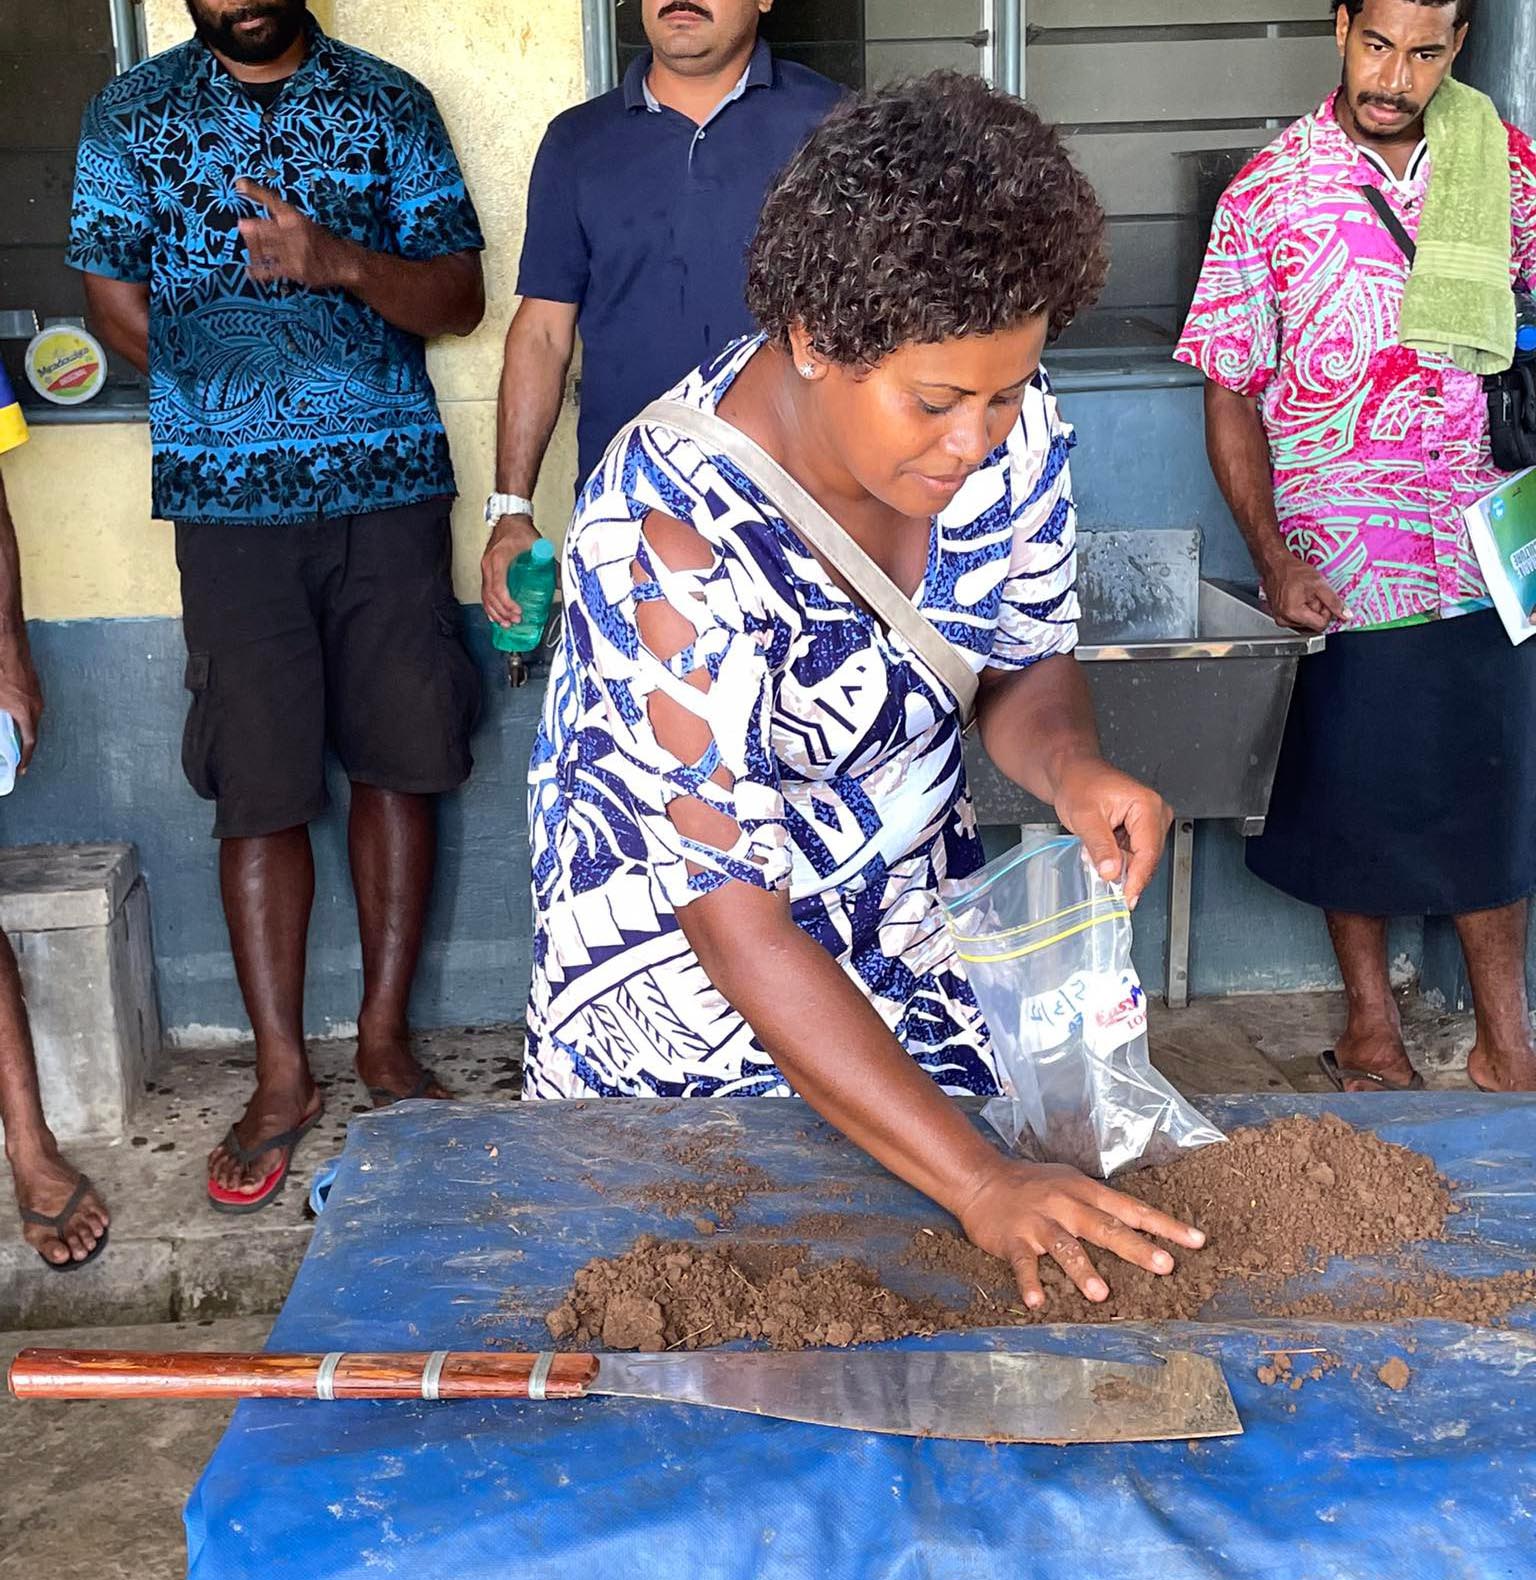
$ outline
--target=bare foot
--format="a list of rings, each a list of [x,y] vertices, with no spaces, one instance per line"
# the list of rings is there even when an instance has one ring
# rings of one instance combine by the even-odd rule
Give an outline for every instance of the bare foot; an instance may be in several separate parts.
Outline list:
[[[1489,1053],[1481,1044],[1475,1044],[1469,1057],[1468,1074],[1474,1085],[1485,1091],[1498,1092],[1519,1092],[1536,1091],[1536,1051],[1528,1041],[1525,1046],[1512,1052]]]
[[[63,1226],[63,1234],[41,1225],[23,1223],[23,1239],[46,1260],[55,1265],[83,1261],[92,1253],[111,1221],[105,1203],[94,1189],[88,1190]],[[64,1210],[82,1177],[55,1149],[32,1158],[11,1160],[17,1200],[20,1208],[52,1218]]]
[[[1384,1029],[1378,1032],[1352,1037],[1347,1031],[1337,1044],[1335,1054],[1339,1066],[1366,1071],[1379,1076],[1390,1086],[1407,1088],[1417,1074],[1407,1056],[1400,1034]],[[1371,1082],[1346,1078],[1344,1088],[1348,1093],[1380,1092],[1382,1087]]]
[[[236,1140],[245,1148],[257,1145],[263,1140],[296,1129],[318,1114],[323,1106],[323,1097],[306,1070],[300,1082],[259,1084],[243,1115],[234,1127]],[[227,1191],[253,1196],[282,1159],[279,1149],[269,1149],[244,1164],[221,1143],[208,1155],[209,1180]]]
[[[411,1052],[409,1032],[403,1028],[387,1034],[375,1034],[360,1026],[355,1068],[360,1079],[370,1091],[375,1107],[388,1107],[391,1103],[415,1097],[436,1100],[452,1100],[454,1094],[434,1078],[422,1090],[418,1090],[426,1072]]]

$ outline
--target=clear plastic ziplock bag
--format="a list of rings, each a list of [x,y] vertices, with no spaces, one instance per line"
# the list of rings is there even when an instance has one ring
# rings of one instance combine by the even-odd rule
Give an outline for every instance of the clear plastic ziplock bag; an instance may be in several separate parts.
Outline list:
[[[1011,1147],[1039,1160],[1068,1164],[1105,1180],[1130,1167],[1168,1162],[1179,1153],[1226,1139],[1152,1068],[1148,1051],[1146,998],[1131,960],[1132,920],[1120,887],[1102,880],[1076,837],[1040,833],[970,877],[945,886],[945,918],[991,1034],[1003,1093],[982,1111]]]

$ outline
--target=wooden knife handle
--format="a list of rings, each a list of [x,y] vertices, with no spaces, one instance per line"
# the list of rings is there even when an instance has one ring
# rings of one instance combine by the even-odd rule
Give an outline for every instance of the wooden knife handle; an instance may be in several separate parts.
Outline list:
[[[9,1371],[9,1389],[19,1399],[442,1399],[582,1398],[598,1373],[598,1358],[589,1354],[501,1354],[482,1352],[317,1355],[201,1352],[174,1354],[27,1348],[17,1355]]]

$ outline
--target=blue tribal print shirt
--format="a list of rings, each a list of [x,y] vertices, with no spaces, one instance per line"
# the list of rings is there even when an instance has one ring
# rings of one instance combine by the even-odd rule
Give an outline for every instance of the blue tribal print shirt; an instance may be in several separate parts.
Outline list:
[[[192,41],[161,54],[112,81],[87,109],[78,156],[68,261],[87,273],[150,285],[150,397],[155,515],[180,521],[290,523],[399,507],[455,492],[448,444],[425,363],[424,344],[346,292],[250,281],[237,221],[264,213],[235,193],[234,182],[245,176],[273,189],[322,226],[371,250],[422,260],[483,247],[482,233],[446,130],[429,92],[406,72],[328,37],[311,20],[307,58],[265,113],[201,43]]]
[[[581,494],[564,549],[565,622],[532,761],[530,799],[535,946],[524,1082],[527,1097],[784,1095],[790,1088],[764,1047],[707,976],[677,922],[681,909],[730,880],[788,893],[795,922],[843,965],[917,1064],[947,1091],[988,1096],[999,1090],[989,1036],[940,912],[941,889],[985,862],[967,789],[957,703],[917,654],[845,593],[766,498],[729,462],[666,430],[648,425],[613,444]],[[1075,522],[1068,457],[1074,440],[1042,378],[1028,390],[1016,427],[934,521],[926,570],[914,601],[976,670],[1017,670],[1076,647]],[[657,695],[681,704],[706,727],[710,744],[699,762],[682,763],[657,740],[649,710]],[[762,340],[739,341],[673,391],[680,400],[713,411]],[[676,569],[654,551],[644,528],[651,511],[683,521],[708,545],[708,563]],[[705,802],[737,830],[729,850],[687,839],[667,811],[682,796]],[[670,660],[647,649],[636,611],[656,600],[689,625],[695,637]]]

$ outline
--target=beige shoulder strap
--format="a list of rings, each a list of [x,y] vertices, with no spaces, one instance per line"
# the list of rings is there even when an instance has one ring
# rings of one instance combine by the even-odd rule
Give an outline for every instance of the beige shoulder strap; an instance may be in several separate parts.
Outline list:
[[[974,714],[979,680],[967,661],[833,518],[771,455],[743,432],[717,415],[671,399],[652,402],[626,430],[626,434],[644,425],[661,426],[701,442],[709,452],[727,455],[776,505],[790,525],[846,578],[889,629],[897,632],[941,680],[959,704],[962,722],[968,725]]]

